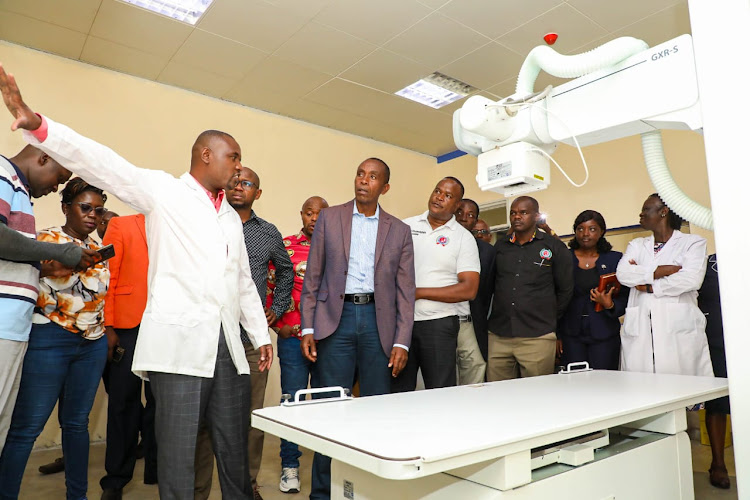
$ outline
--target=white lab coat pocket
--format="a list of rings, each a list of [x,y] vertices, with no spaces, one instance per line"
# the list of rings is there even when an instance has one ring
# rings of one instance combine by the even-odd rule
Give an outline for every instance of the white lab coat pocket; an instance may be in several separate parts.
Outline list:
[[[622,330],[622,337],[637,337],[641,333],[641,329],[639,325],[640,317],[640,307],[627,307],[625,313]]]
[[[667,329],[672,331],[676,335],[688,335],[703,334],[705,331],[705,318],[695,306],[691,304],[681,303],[673,303],[669,304],[665,304],[665,309],[667,325]]]
[[[157,322],[170,325],[178,325],[190,327],[196,326],[202,319],[201,299],[197,297],[188,289],[177,280],[169,277],[164,277],[154,283],[152,298],[153,310],[152,319]]]

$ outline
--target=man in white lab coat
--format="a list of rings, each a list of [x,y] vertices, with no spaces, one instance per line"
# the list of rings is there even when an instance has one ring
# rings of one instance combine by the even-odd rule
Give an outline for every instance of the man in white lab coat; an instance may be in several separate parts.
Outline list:
[[[0,86],[5,104],[15,119],[10,129],[24,129],[24,138],[80,177],[112,193],[136,210],[145,214],[149,254],[148,284],[149,294],[134,355],[133,372],[150,379],[157,402],[156,429],[158,442],[159,490],[161,499],[193,499],[195,441],[199,422],[204,417],[208,422],[217,458],[223,499],[251,499],[252,492],[248,469],[247,437],[250,400],[249,370],[240,336],[241,323],[255,347],[261,349],[260,370],[270,368],[273,354],[264,311],[251,275],[239,216],[224,199],[223,189],[241,168],[241,148],[229,134],[208,130],[199,136],[192,149],[190,171],[177,179],[165,172],[137,168],[107,148],[33,112],[24,102],[13,77],[0,66]]]
[[[697,294],[705,275],[706,263],[706,240],[700,236],[679,232],[682,220],[654,193],[644,202],[640,215],[641,227],[652,231],[654,235],[632,240],[617,267],[617,278],[622,284],[631,288],[622,331],[621,369],[627,371],[706,376],[714,376],[705,331],[706,319],[697,304]]]

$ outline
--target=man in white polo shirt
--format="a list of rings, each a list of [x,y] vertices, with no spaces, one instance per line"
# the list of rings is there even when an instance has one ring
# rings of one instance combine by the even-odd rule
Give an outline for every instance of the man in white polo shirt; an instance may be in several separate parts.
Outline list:
[[[478,290],[480,266],[477,244],[472,234],[456,221],[454,214],[464,194],[464,188],[461,182],[453,177],[446,177],[439,182],[429,198],[428,210],[421,215],[409,218],[404,221],[411,228],[414,250],[416,289],[415,318],[409,356],[406,366],[399,376],[392,381],[392,392],[403,392],[415,390],[417,374],[421,368],[426,389],[456,386],[456,358],[457,340],[461,318],[468,320],[468,301],[474,298]]]

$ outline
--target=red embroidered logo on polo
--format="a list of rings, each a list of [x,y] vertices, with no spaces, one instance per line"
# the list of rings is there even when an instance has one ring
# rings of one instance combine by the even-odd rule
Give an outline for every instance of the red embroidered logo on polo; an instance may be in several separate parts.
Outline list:
[[[436,244],[440,245],[444,247],[449,243],[449,239],[448,237],[444,235],[439,235],[436,240]]]

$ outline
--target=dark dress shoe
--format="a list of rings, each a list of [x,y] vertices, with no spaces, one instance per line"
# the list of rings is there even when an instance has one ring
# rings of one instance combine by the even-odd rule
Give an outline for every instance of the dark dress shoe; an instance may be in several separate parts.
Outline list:
[[[123,489],[104,489],[101,496],[101,500],[122,500],[122,495]]]
[[[711,485],[717,488],[724,489],[730,489],[730,481],[726,467],[720,467],[712,466],[709,470],[709,477]]]
[[[61,457],[56,459],[51,463],[43,465],[38,468],[39,472],[46,475],[51,474],[62,472],[65,468],[64,457]]]

